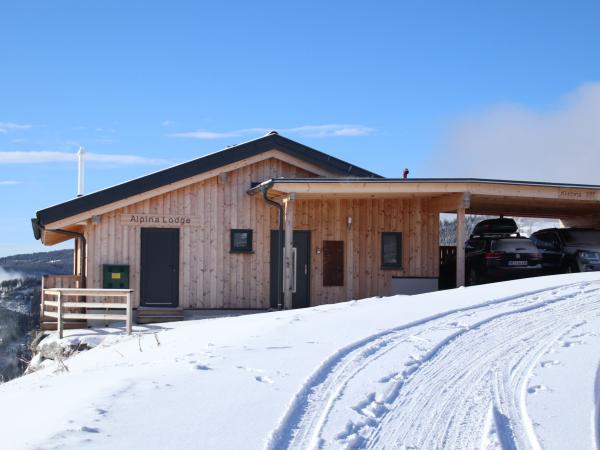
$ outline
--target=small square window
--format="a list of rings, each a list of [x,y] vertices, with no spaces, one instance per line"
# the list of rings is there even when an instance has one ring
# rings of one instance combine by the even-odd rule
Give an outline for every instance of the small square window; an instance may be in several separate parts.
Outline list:
[[[381,264],[382,268],[402,268],[402,233],[398,232],[382,232],[381,257]]]
[[[252,230],[246,229],[236,229],[231,231],[231,252],[243,252],[248,253],[252,252]]]

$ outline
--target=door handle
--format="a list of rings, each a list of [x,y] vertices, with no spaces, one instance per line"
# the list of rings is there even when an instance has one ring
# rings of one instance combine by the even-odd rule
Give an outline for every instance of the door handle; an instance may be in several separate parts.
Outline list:
[[[307,266],[307,264],[305,264],[304,267],[304,272],[305,276],[308,275]]]
[[[297,250],[294,246],[292,249],[292,275],[293,273],[292,281],[292,285],[291,289],[292,293],[296,293],[297,279]]]

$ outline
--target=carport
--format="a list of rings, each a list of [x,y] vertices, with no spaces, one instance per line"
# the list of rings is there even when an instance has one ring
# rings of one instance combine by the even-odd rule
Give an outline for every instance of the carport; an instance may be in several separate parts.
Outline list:
[[[418,277],[431,272],[428,265],[432,259],[439,264],[439,234],[420,233],[418,227],[434,227],[439,233],[439,224],[430,223],[432,213],[448,213],[455,213],[457,217],[456,243],[465,243],[465,214],[471,214],[560,219],[565,226],[595,227],[600,228],[600,186],[594,185],[480,179],[419,179],[280,178],[267,181],[249,191],[267,190],[270,197],[283,203],[285,237],[291,237],[298,224],[294,214],[296,202],[314,203],[314,211],[323,211],[322,202],[330,202],[326,208],[336,208],[334,201],[343,201],[346,206],[336,220],[347,221],[349,231],[353,225],[362,227],[357,239],[350,236],[348,246],[361,246],[360,240],[369,238],[369,234],[386,232],[385,223],[382,219],[378,225],[356,223],[352,215],[364,201],[377,202],[381,214],[386,215],[386,201],[403,200],[403,205],[409,205],[408,218],[418,214],[416,222],[408,224],[406,216],[402,225],[405,232],[403,248],[409,248],[410,253],[405,259],[418,261],[422,268],[407,275]],[[285,240],[285,250],[284,293],[292,294],[293,247],[291,238]],[[457,245],[457,285],[462,286],[465,279],[464,266],[465,254],[463,245]],[[301,224],[309,229],[319,226],[311,221],[316,216],[303,207],[303,212],[308,218]],[[431,239],[436,239],[435,254],[431,254]],[[358,221],[370,221],[369,216],[361,215]],[[355,275],[359,278],[365,276],[362,272]],[[397,210],[393,210],[390,215],[398,214]],[[360,255],[360,247],[354,253]],[[438,267],[435,276],[440,276]],[[367,273],[374,269],[366,268]]]

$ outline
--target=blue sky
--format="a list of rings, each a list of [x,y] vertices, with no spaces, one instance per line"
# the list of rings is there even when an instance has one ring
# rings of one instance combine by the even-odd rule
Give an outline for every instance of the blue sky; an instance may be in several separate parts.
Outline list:
[[[599,2],[517,1],[489,2],[336,2],[137,2],[15,1],[3,2],[0,25],[0,255],[44,249],[33,239],[28,221],[38,209],[72,198],[76,189],[76,165],[73,155],[81,144],[92,154],[86,168],[86,192],[92,191],[256,137],[265,129],[278,129],[291,138],[387,176],[397,176],[408,166],[412,176],[481,176],[595,182],[595,172],[581,173],[577,161],[600,156],[600,63],[598,58],[600,7]],[[488,162],[505,150],[517,158],[529,155],[523,167]],[[567,145],[571,158],[563,157]]]

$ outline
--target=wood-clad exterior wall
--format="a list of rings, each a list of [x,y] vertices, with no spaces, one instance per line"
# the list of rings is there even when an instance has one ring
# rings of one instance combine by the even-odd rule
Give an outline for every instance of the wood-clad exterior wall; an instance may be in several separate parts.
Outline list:
[[[430,211],[429,199],[425,198],[407,199],[372,199],[296,200],[295,211],[295,229],[311,231],[311,305],[316,305],[366,297],[391,295],[391,282],[392,276],[419,277],[437,277],[439,272],[439,213]],[[322,245],[325,240],[344,241],[344,263],[345,269],[343,286],[323,286],[323,268]],[[381,269],[381,232],[402,232],[402,269]],[[352,224],[348,226],[348,217],[352,217]]]
[[[270,158],[140,202],[103,214],[99,219],[87,221],[85,233],[87,241],[87,287],[102,287],[102,264],[126,264],[130,266],[130,286],[134,291],[134,306],[139,306],[141,228],[158,226],[154,224],[125,224],[123,218],[133,214],[147,214],[191,217],[195,222],[180,227],[179,305],[185,309],[220,308],[262,309],[270,307],[270,232],[278,228],[276,209],[266,205],[260,195],[250,196],[246,193],[251,183],[278,177],[312,177],[316,175],[275,158]],[[439,217],[437,211],[430,211],[429,199],[381,199],[295,200],[295,229],[311,231],[311,305],[321,304],[380,295],[390,295],[391,276],[437,276],[439,259],[438,238]],[[324,287],[322,281],[322,240],[339,240],[344,242],[344,286]],[[381,269],[381,232],[403,232],[402,270]],[[253,253],[230,253],[230,229],[253,229]],[[348,227],[348,217],[352,217],[352,225]]]
[[[272,223],[276,223],[276,210],[265,204],[260,196],[251,197],[246,193],[252,183],[276,177],[312,177],[312,173],[277,159],[271,158],[206,180],[102,215],[98,223],[88,220],[85,233],[87,241],[87,287],[102,287],[102,264],[126,264],[130,266],[130,286],[134,291],[134,306],[139,306],[141,227],[156,227],[156,224],[126,225],[122,223],[122,215],[139,214],[151,214],[171,216],[184,215],[200,219],[197,225],[182,226],[180,230],[179,305],[185,308],[237,308],[260,309],[269,307],[269,235]],[[230,253],[230,232],[231,228],[254,229],[254,253]]]

